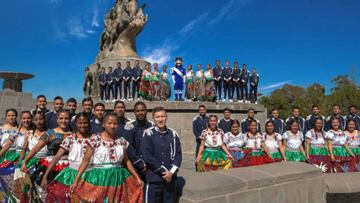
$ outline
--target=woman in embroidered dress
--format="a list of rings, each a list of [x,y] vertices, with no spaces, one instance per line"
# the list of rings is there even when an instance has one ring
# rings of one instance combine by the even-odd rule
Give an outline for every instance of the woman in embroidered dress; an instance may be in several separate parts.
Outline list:
[[[303,134],[299,129],[299,124],[296,120],[292,120],[291,122],[290,120],[290,129],[287,131],[282,135],[283,143],[286,149],[285,154],[287,162],[288,161],[295,161],[302,162],[306,161],[305,155],[305,151],[303,145]]]
[[[323,119],[320,117],[314,120],[314,128],[308,131],[305,136],[305,146],[306,158],[309,163],[321,169],[323,173],[324,172],[327,173],[331,172],[332,168],[332,164],[330,158],[330,154],[328,150],[327,145],[325,138],[325,132],[323,131],[324,123]]]
[[[356,161],[356,171],[360,172],[360,133],[357,129],[356,131],[356,123],[354,120],[350,119],[348,119],[345,133],[348,138],[348,144],[352,152],[354,153]]]
[[[25,138],[22,151],[23,154],[27,153],[32,150],[39,141],[42,136],[46,133],[45,120],[45,114],[41,111],[34,111],[33,118],[32,122],[34,126],[34,129],[30,135],[23,137]],[[29,185],[30,180],[25,179],[25,173],[21,172],[20,167],[24,160],[18,163],[15,170],[14,179],[14,183],[12,191],[13,197],[15,201],[22,200],[24,201],[27,196],[26,192],[28,191]],[[40,158],[36,156],[41,155],[46,157],[47,151],[46,146],[42,149],[36,155],[27,162],[26,167],[30,168],[39,163]]]
[[[217,98],[216,97],[216,92],[215,87],[213,81],[214,81],[213,70],[212,72],[210,64],[209,64],[206,65],[206,70],[204,74],[205,78],[205,100],[211,102],[215,102]]]
[[[250,150],[251,149],[246,149],[245,146],[247,139],[246,135],[242,134],[239,129],[240,129],[240,124],[238,120],[234,119],[235,120],[232,120],[230,125],[231,127],[231,131],[225,134],[223,138],[223,141],[227,147],[234,159],[232,162],[232,167],[237,168],[235,167],[239,167],[242,165],[241,162],[243,158],[249,154]]]
[[[9,137],[15,135],[18,131],[18,125],[16,121],[18,114],[16,110],[14,109],[7,109],[5,113],[6,121],[6,123],[2,126],[0,128],[0,149],[4,147]],[[13,153],[13,150],[8,150],[4,155],[0,156],[0,163],[9,156]]]
[[[143,183],[141,179],[140,179],[127,155],[127,148],[129,144],[124,138],[116,138],[116,129],[118,125],[117,115],[110,113],[105,116],[103,123],[105,129],[102,133],[92,136],[87,142],[86,151],[73,184],[69,187],[73,194],[73,201],[78,202],[142,202],[142,192]]]
[[[201,102],[205,101],[205,77],[204,72],[200,63],[199,65],[198,63],[197,67],[197,71],[195,75],[195,84],[194,88],[195,94],[195,98],[197,101],[201,101]]]
[[[52,160],[43,177],[41,185],[44,190],[47,190],[46,202],[53,202],[62,203],[71,202],[71,193],[69,189],[75,178],[85,152],[86,144],[87,141],[90,136],[90,122],[88,116],[84,113],[80,113],[76,115],[75,120],[77,132],[65,138],[62,143],[57,153]],[[69,167],[62,170],[48,186],[47,180],[48,176],[60,159],[64,156],[67,151],[68,153]]]
[[[330,152],[331,160],[333,163],[333,173],[349,172],[353,172],[355,171],[356,163],[355,156],[354,154],[349,147],[348,142],[348,136],[346,136],[344,132],[340,129],[340,122],[338,118],[332,118],[331,123],[331,129],[327,132],[325,136],[327,140],[328,144],[329,152]]]
[[[257,121],[253,120],[249,122],[249,131],[245,134],[246,138],[246,143],[245,147],[249,149],[250,149],[249,155],[244,158],[241,163],[241,166],[247,166],[260,165],[264,164],[273,163],[273,161],[270,156],[271,156],[267,148],[266,147],[263,136],[258,132],[257,127]]]
[[[14,167],[16,162],[23,159],[25,155],[26,154],[22,151],[25,137],[32,133],[31,124],[32,115],[31,115],[30,111],[24,111],[20,113],[21,124],[18,131],[14,134],[10,134],[7,138],[4,145],[0,151],[0,157],[6,154],[8,154],[0,164],[0,174],[14,173]]]
[[[161,89],[160,82],[160,78],[159,80],[160,74],[158,70],[158,65],[156,62],[153,67],[153,69],[151,77],[151,94],[152,100],[156,101],[160,100],[161,92],[160,87]]]
[[[171,88],[169,80],[169,76],[167,72],[167,65],[163,66],[162,73],[160,75],[161,94],[161,100],[163,100],[167,101],[171,96]]]
[[[185,83],[186,85],[186,90],[185,95],[187,100],[190,101],[194,100],[195,95],[194,88],[194,74],[192,64],[188,65],[188,69],[185,77],[186,79]]]
[[[140,86],[139,95],[145,100],[151,100],[151,94],[150,96],[151,90],[150,82],[151,78],[150,64],[147,63],[141,77],[141,82]]]
[[[209,115],[209,126],[207,129],[203,130],[200,136],[201,142],[199,150],[197,157],[197,171],[201,172],[222,169],[228,169],[232,167],[231,162],[233,158],[231,154],[226,147],[222,139],[225,133],[220,129],[217,128],[218,119],[216,115]]]
[[[282,136],[274,131],[275,127],[274,121],[270,120],[266,122],[265,127],[265,131],[266,131],[263,135],[265,142],[266,147],[268,150],[271,156],[271,157],[275,162],[286,161],[285,151],[283,146],[282,143]]]
[[[32,186],[30,186],[31,190],[29,192],[30,196],[23,197],[27,199],[29,198],[33,201],[38,202],[45,202],[46,191],[41,188],[41,180],[43,175],[52,159],[56,154],[62,142],[65,138],[71,134],[69,127],[70,115],[67,110],[60,110],[57,114],[57,121],[58,127],[51,130],[47,130],[46,134],[43,134],[39,141],[32,149],[29,153],[25,160],[22,164],[21,169],[22,172],[26,172],[29,174]],[[48,182],[51,182],[59,172],[63,169],[68,166],[67,156],[63,156],[61,161],[59,161],[52,172],[48,176]],[[27,172],[27,164],[34,156],[41,157],[38,164],[37,164],[32,167],[31,166]],[[45,146],[47,150],[46,154],[39,154]]]

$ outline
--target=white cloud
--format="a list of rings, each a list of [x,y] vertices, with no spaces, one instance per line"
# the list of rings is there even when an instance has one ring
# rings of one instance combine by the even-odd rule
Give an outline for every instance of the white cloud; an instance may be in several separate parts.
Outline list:
[[[207,18],[209,13],[207,12],[205,13],[204,13],[196,17],[195,19],[191,21],[182,28],[179,33],[180,35],[185,36],[192,32],[193,31],[200,26],[197,26],[202,23],[203,23],[203,21]]]
[[[98,7],[95,6],[93,13],[92,19],[91,22],[91,26],[94,27],[99,27],[98,17],[99,13],[98,11]]]
[[[272,84],[260,87],[259,90],[263,91],[267,91],[277,88],[284,86],[286,84],[288,84],[294,81],[292,80],[288,80],[284,81],[278,82]]]
[[[226,20],[230,19],[234,17],[238,14],[238,11],[250,0],[231,0],[227,3],[221,8],[219,13],[208,22],[208,25],[212,26],[218,23],[224,19]]]
[[[215,11],[211,12],[207,11],[197,16],[192,20],[186,24],[181,28],[179,32],[167,38],[162,42],[157,45],[158,48],[152,49],[151,47],[147,47],[143,53],[143,58],[147,60],[152,63],[155,62],[161,64],[169,62],[173,58],[173,53],[177,51],[188,38],[193,34],[201,27],[208,26],[212,26],[222,21],[222,20],[226,20],[230,19],[235,16],[245,3],[246,3],[250,0],[231,0],[223,6],[220,10],[219,14],[213,16],[209,13],[215,13]],[[209,21],[210,16],[213,18]]]
[[[78,18],[72,18],[74,19],[70,19],[67,24],[68,32],[69,35],[72,36],[79,38],[86,38],[88,37],[88,33],[86,29],[83,26],[83,25],[82,21]]]

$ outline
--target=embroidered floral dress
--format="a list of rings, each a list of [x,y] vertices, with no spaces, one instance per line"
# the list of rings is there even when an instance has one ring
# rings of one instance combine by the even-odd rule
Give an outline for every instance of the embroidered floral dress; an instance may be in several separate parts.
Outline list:
[[[315,132],[313,128],[312,130],[309,130],[306,134],[306,139],[310,140],[310,146],[308,150],[309,158],[308,162],[313,165],[321,169],[323,173],[324,172],[327,173],[331,172],[332,168],[332,163],[330,158],[330,154],[327,148],[325,137],[325,132]]]
[[[360,132],[357,130],[356,130],[352,132],[352,133],[348,131],[345,131],[345,133],[348,138],[348,144],[350,148],[356,157],[356,169],[359,173],[360,169]]]
[[[86,142],[94,151],[91,163],[89,164],[88,169],[82,176],[82,178],[75,192],[75,202],[142,202],[142,189],[137,185],[137,181],[123,165],[124,154],[129,144],[124,138],[120,138],[113,141],[106,141],[102,139],[100,135],[94,135]]]
[[[223,138],[223,141],[227,147],[229,151],[232,155],[234,159],[232,162],[232,167],[239,167],[241,166],[241,162],[244,157],[249,154],[250,150],[247,148],[245,148],[245,146],[247,139],[246,135],[239,133],[236,135],[235,136],[232,132],[228,132],[227,134],[226,132]]]
[[[266,146],[268,150],[271,155],[271,157],[274,161],[279,162],[277,161],[282,161],[283,159],[282,155],[280,151],[280,147],[279,142],[282,142],[282,137],[280,134],[276,133],[271,136],[266,133],[264,133],[263,136],[265,140],[265,146]]]
[[[205,129],[200,136],[200,139],[205,142],[205,147],[201,159],[197,165],[198,171],[201,172],[222,169],[228,169],[232,167],[231,161],[227,158],[225,152],[220,148],[223,144],[222,136],[223,137],[224,136],[224,132],[220,129],[215,131],[210,131],[212,130]]]
[[[299,131],[295,134],[290,131],[286,131],[282,136],[282,140],[286,140],[286,149],[285,154],[287,161],[295,161],[302,162],[306,161],[306,159],[304,155],[301,151],[301,147],[303,143],[303,133]]]

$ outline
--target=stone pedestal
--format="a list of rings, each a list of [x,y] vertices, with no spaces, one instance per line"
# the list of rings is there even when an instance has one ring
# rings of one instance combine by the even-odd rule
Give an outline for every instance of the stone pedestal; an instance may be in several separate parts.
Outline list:
[[[96,63],[89,65],[90,72],[92,73],[94,77],[97,77],[95,73],[96,73],[98,68],[98,64],[100,64],[101,69],[103,66],[106,70],[107,73],[108,71],[108,67],[112,67],[114,70],[117,66],[117,63],[120,62],[122,66],[123,69],[126,68],[126,62],[129,61],[130,61],[131,67],[134,67],[135,65],[135,61],[139,60],[140,64],[140,67],[145,68],[145,65],[150,63],[140,58],[130,57],[120,57],[118,58],[111,58],[103,60],[97,61]],[[100,95],[99,88],[99,84],[97,83],[98,79],[99,78],[93,78],[94,81],[92,86],[91,89],[91,96],[95,98],[98,98]],[[87,96],[89,95],[84,95]]]
[[[24,73],[12,72],[0,72],[0,79],[3,79],[3,90],[8,89],[6,90],[11,90],[17,92],[22,92],[22,80],[33,78],[33,75]]]

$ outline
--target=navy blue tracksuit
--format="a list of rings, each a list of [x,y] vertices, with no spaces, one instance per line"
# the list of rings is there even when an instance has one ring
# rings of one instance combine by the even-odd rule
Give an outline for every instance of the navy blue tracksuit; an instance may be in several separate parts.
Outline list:
[[[225,100],[228,95],[228,99],[232,99],[232,71],[231,67],[225,67],[223,70],[223,76],[222,74],[223,80],[224,94],[224,98]],[[226,81],[227,80],[229,81]]]
[[[181,143],[178,134],[173,130],[169,128],[162,132],[157,128],[157,127],[153,127],[145,131],[141,144],[141,148],[143,151],[144,159],[148,168],[146,172],[146,176],[145,181],[146,185],[144,188],[144,199],[146,203],[175,203],[177,198],[176,195],[176,185],[177,173],[181,165],[182,159]],[[173,174],[171,182],[167,183],[162,177],[164,172],[166,172],[169,171]]]
[[[126,67],[123,71],[124,88],[124,98],[127,99],[128,99],[128,95],[130,98],[131,94],[130,96],[131,90],[131,84],[132,72],[133,72],[131,67],[129,66],[130,67]]]
[[[107,85],[106,76],[107,76],[105,72],[103,72],[99,74],[99,78],[100,90],[100,97],[103,102],[106,98],[104,97],[107,97]]]
[[[321,115],[318,115],[312,114],[308,116],[307,117],[305,124],[305,128],[307,132],[308,131],[314,128],[314,123],[315,119],[319,118],[319,117],[323,120],[325,120],[325,117]]]
[[[276,118],[272,117],[270,118],[265,122],[269,122],[267,121],[272,120],[274,124],[274,130],[276,133],[283,134],[285,131],[286,133],[286,125],[284,121],[280,118]]]
[[[119,134],[117,133],[121,133],[118,129],[116,133],[117,137],[123,137],[128,141],[130,145],[128,149],[128,155],[130,160],[133,164],[136,169],[140,172],[143,170],[146,165],[143,159],[143,157],[140,144],[141,144],[142,137],[145,130],[153,126],[153,122],[146,121],[145,125],[143,126],[140,125],[139,121],[135,120],[135,121],[127,123],[125,125],[123,134]]]
[[[142,74],[142,70],[140,66],[136,66],[138,67],[134,67],[132,73],[132,80],[133,78],[132,87],[132,96],[134,100],[136,95],[137,98],[139,98],[139,95],[138,95],[140,88],[140,81]]]
[[[107,90],[106,99],[109,100],[111,99],[110,94],[110,92],[113,99],[114,97],[114,85],[113,87],[114,77],[113,72],[108,72],[106,75]]]
[[[123,86],[123,71],[121,67],[116,68],[113,72],[115,81],[114,80],[114,85],[115,99],[120,99],[122,98]]]
[[[240,100],[240,69],[238,68],[233,68],[232,74],[233,84],[232,93],[232,97],[234,97],[234,93],[236,93],[236,99],[239,100]]]
[[[340,115],[336,115],[332,114],[333,115],[329,115],[325,120],[324,131],[327,131],[331,129],[331,120],[334,118],[338,118],[340,123],[340,126],[341,130],[345,130],[346,128],[346,121],[345,117],[339,114]]]
[[[249,125],[252,120],[255,120],[257,123],[257,132],[261,132],[261,129],[259,120],[258,120],[254,118],[248,118],[250,117],[243,119],[241,122],[241,129],[242,133],[247,133],[249,130]]]
[[[205,114],[205,116],[199,116],[201,115],[194,117],[193,120],[192,127],[193,133],[195,137],[196,145],[196,150],[195,157],[197,156],[198,152],[201,142],[200,136],[203,130],[207,129],[208,125],[208,118]]]
[[[226,133],[231,131],[231,123],[232,119],[227,120],[224,118],[223,118],[219,120],[218,123],[218,128],[223,130],[225,134]]]
[[[53,129],[57,127],[58,127],[57,120],[57,114],[55,110],[53,110],[49,111],[49,112],[45,114],[45,125],[47,129]]]
[[[241,95],[240,99],[243,100],[248,100],[248,88],[249,74],[250,74],[248,70],[246,69],[241,69],[240,78],[240,89]],[[244,96],[244,91],[245,93],[245,99]]]
[[[260,79],[258,74],[251,74],[250,79],[250,98],[251,102],[256,102],[257,100],[258,93],[258,89],[259,79]]]
[[[285,121],[286,126],[286,130],[290,130],[290,122],[291,124],[292,120],[296,120],[297,122],[298,124],[299,122],[299,129],[305,136],[306,131],[307,133],[306,128],[306,124],[305,124],[306,122],[304,118],[300,117],[296,117],[290,116],[292,117],[288,117]]]
[[[213,69],[214,82],[217,96],[217,97],[220,101],[222,98],[222,81],[223,77],[222,79],[223,74],[222,71],[223,71],[221,67],[219,66],[218,66]]]
[[[360,130],[360,116],[355,114],[351,114],[349,113],[346,117],[347,122],[349,120],[354,120],[356,124],[356,129],[359,130]]]
[[[91,134],[98,134],[104,131],[104,128],[102,122],[101,123],[98,119],[94,118],[95,119],[90,120],[90,130]]]

